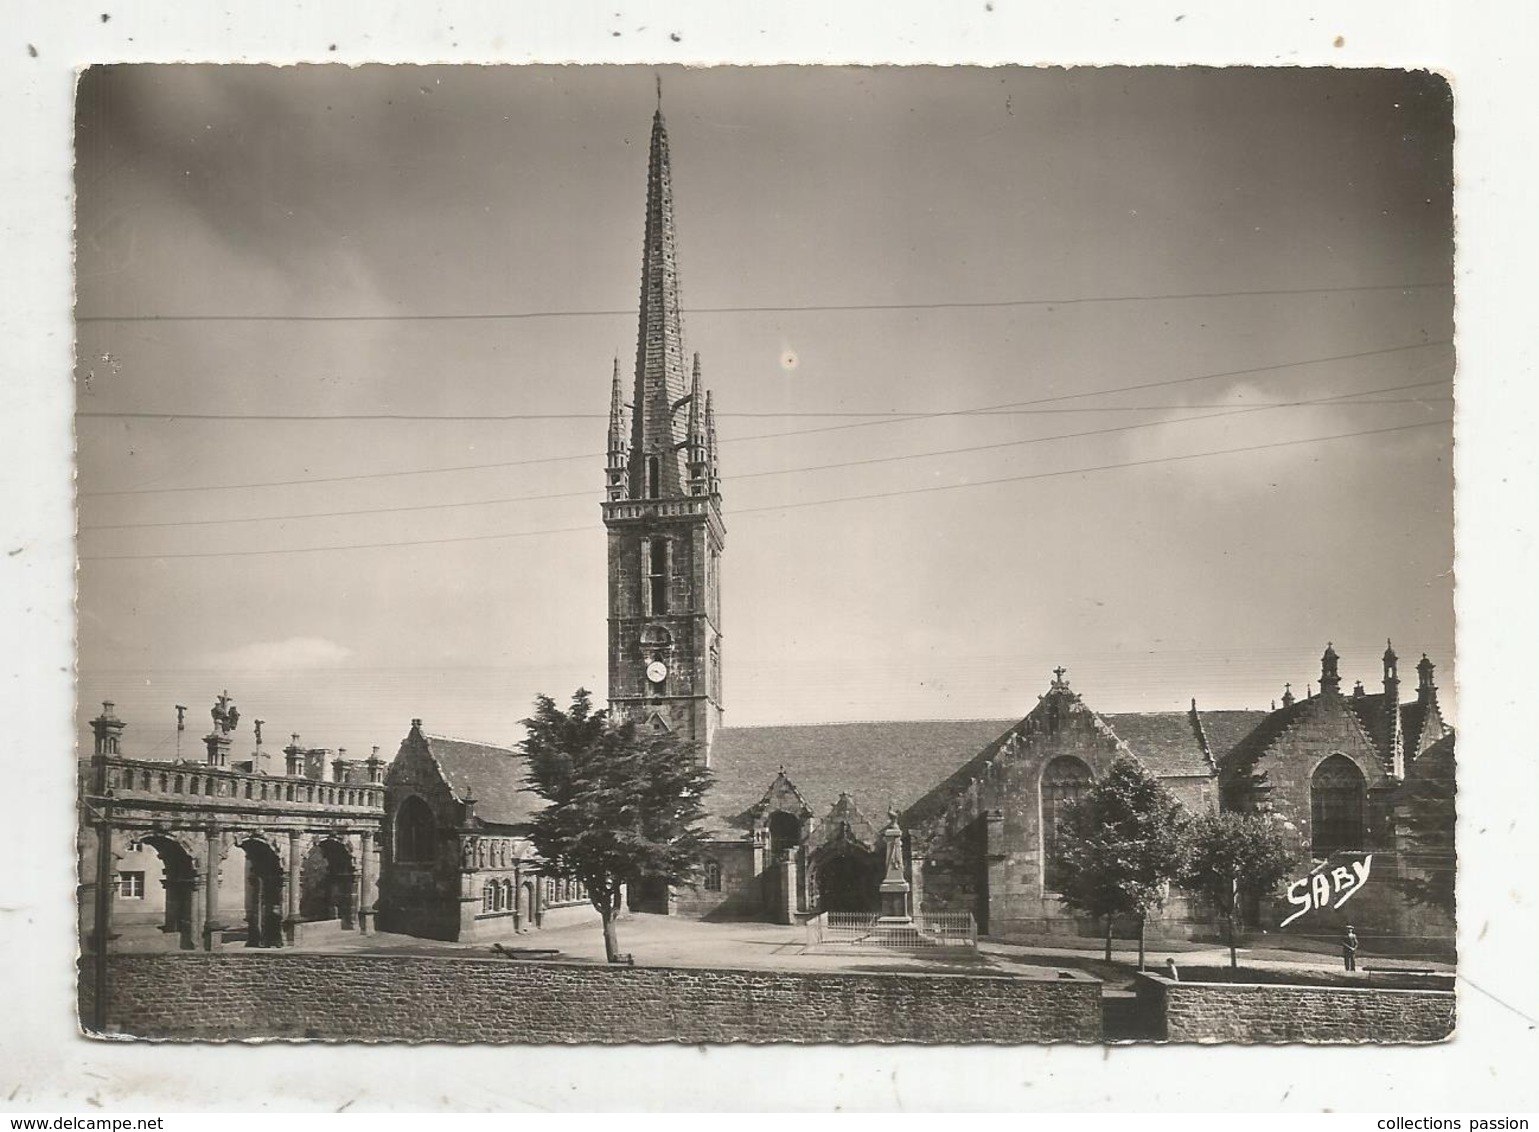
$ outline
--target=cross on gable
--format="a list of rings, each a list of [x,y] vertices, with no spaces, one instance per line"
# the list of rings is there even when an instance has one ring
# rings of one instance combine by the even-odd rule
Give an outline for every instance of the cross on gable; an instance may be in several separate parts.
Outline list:
[[[1064,676],[1067,669],[1060,665],[1053,670],[1055,678],[1054,683],[1059,686],[1064,685]]]

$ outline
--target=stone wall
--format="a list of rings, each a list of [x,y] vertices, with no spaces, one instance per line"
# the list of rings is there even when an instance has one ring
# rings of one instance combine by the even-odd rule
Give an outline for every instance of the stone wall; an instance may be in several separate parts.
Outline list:
[[[720,866],[721,887],[716,891],[707,890],[698,877],[696,887],[680,886],[674,892],[672,910],[676,915],[709,920],[741,920],[762,918],[765,914],[763,878],[754,871],[754,849],[749,843],[720,841],[709,843],[706,854]]]
[[[1139,1003],[1157,1036],[1173,1042],[1427,1043],[1451,1037],[1455,1023],[1456,1000],[1453,990],[1406,990],[1357,987],[1176,982],[1144,972],[1136,977]]]
[[[1005,1043],[1064,1041],[1091,1042],[1101,1039],[1101,984],[1086,976],[1056,979],[1014,977],[622,967],[446,957],[258,953],[115,955],[110,959],[108,1033],[195,1040],[261,1037],[468,1042],[938,1042]],[[82,973],[82,1019],[93,1017],[88,967]]]

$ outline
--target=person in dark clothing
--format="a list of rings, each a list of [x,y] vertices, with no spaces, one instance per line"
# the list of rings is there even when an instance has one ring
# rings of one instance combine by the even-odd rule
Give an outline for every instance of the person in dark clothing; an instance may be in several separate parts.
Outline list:
[[[1356,970],[1356,962],[1355,957],[1360,945],[1352,925],[1347,925],[1341,943],[1341,947],[1345,970],[1350,972]]]

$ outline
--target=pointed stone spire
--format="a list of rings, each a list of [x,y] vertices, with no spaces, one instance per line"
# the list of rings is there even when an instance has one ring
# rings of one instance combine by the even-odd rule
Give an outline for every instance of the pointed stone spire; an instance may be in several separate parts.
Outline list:
[[[652,125],[649,165],[630,461],[631,496],[667,498],[685,494],[687,474],[681,456],[687,441],[673,415],[686,399],[686,381],[668,141],[660,104]]]
[[[708,466],[708,494],[715,496],[720,494],[720,473],[714,411],[711,392],[707,390],[705,397],[705,425],[706,451]]]
[[[709,475],[706,438],[704,428],[703,398],[700,355],[697,351],[693,357],[687,436],[688,462],[688,485],[691,496],[709,494]]]
[[[1387,646],[1383,657],[1384,673],[1383,677],[1384,693],[1383,705],[1384,717],[1382,729],[1383,756],[1389,773],[1398,778],[1404,775],[1404,736],[1401,718],[1397,658],[1391,642],[1387,640]]]
[[[626,418],[626,407],[623,401],[619,360],[616,355],[613,370],[606,464],[606,497],[613,502],[626,497],[626,478],[628,458],[628,430]]]

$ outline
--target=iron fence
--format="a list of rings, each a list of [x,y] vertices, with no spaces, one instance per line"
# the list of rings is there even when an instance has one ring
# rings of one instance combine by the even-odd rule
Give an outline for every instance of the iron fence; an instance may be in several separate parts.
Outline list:
[[[826,912],[807,920],[807,946],[834,945],[900,950],[922,950],[947,947],[977,948],[977,924],[971,913],[920,913],[905,921],[883,919],[874,914]]]

